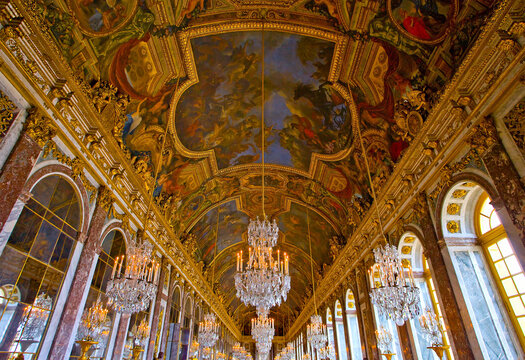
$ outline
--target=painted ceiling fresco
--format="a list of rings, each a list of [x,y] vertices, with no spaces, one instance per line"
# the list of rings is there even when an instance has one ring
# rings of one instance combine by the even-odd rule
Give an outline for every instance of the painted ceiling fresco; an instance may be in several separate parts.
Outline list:
[[[98,0],[65,1],[40,0],[36,2],[67,62],[84,82],[94,88],[108,83],[118,90],[114,105],[125,107],[125,122],[105,123],[128,160],[146,189],[145,200],[151,197],[199,264],[208,279],[212,282],[211,265],[216,264],[216,286],[230,312],[246,325],[253,311],[240,305],[233,291],[234,254],[241,246],[248,219],[261,214],[261,78],[263,59],[261,28],[264,21],[265,111],[266,213],[278,220],[281,231],[280,245],[293,255],[292,288],[286,305],[272,312],[282,327],[291,322],[311,286],[305,213],[310,215],[315,272],[321,277],[355,230],[373,202],[363,156],[369,160],[373,184],[379,193],[406,149],[416,137],[434,103],[476,39],[496,2],[489,0],[462,2],[455,0],[392,0],[370,1],[340,0],[299,0],[295,1],[251,0],[248,5],[238,0],[171,1],[119,0],[109,2]],[[219,218],[218,242],[215,246],[217,214]]]
[[[300,35],[266,31],[264,35],[265,92],[264,97],[266,162],[292,167],[305,171],[309,170],[311,153],[329,154],[336,153],[346,148],[351,137],[349,114],[343,98],[327,81],[334,49],[334,43]],[[261,162],[262,42],[261,31],[252,31],[221,34],[191,40],[199,82],[186,91],[177,105],[176,125],[177,133],[185,147],[196,152],[213,149],[219,168]]]

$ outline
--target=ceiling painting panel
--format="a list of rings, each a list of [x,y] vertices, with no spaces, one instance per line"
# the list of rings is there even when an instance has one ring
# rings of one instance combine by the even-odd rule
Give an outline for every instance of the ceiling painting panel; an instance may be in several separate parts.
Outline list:
[[[305,172],[309,171],[311,153],[334,154],[346,148],[350,140],[351,126],[350,116],[343,98],[328,82],[334,47],[334,42],[303,36],[268,30],[265,34],[265,152],[266,162],[297,168]],[[178,103],[175,124],[180,141],[186,148],[195,151],[213,150],[219,168],[261,162],[261,97],[262,45],[261,32],[246,31],[195,38],[192,42],[194,60],[199,80],[184,93]]]

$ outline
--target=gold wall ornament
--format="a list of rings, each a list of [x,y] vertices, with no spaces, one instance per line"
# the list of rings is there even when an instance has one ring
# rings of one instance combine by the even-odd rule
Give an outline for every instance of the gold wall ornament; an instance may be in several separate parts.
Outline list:
[[[105,81],[100,80],[95,82],[92,86],[90,90],[90,95],[94,106],[99,113],[103,111],[106,106],[112,102],[117,100],[117,95],[118,89],[110,83]]]
[[[449,233],[456,233],[460,232],[460,225],[458,221],[451,220],[447,222],[447,229]]]
[[[36,107],[32,107],[28,110],[28,114],[24,126],[24,130],[39,146],[43,148],[56,134],[56,130],[55,126],[49,118],[45,115]]]
[[[455,215],[459,213],[461,207],[460,204],[454,203],[450,203],[447,207],[447,214],[450,215]]]
[[[15,104],[11,101],[7,95],[5,95],[0,89],[0,137],[4,136],[12,123],[14,118],[14,109],[16,108]]]
[[[98,194],[97,201],[100,206],[108,213],[112,210],[113,206],[114,198],[113,199],[112,191],[106,187],[101,185],[98,190]]]
[[[462,189],[457,189],[459,190],[455,190],[452,195],[454,199],[462,199],[466,196],[467,192],[466,190]]]
[[[503,119],[506,126],[513,140],[523,156],[525,157],[525,97],[520,101],[515,106]]]
[[[471,135],[468,141],[469,144],[472,149],[475,150],[478,155],[481,156],[495,144],[499,141],[497,131],[494,125],[492,117],[488,116],[481,120],[481,122],[472,129]]]

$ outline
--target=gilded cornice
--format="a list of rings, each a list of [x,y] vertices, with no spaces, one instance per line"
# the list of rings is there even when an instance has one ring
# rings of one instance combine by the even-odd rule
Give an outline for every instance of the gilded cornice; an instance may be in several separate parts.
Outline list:
[[[10,15],[25,19],[5,36],[1,37],[0,49],[25,77],[26,84],[22,85],[21,80],[11,73],[5,76],[11,79],[14,85],[23,88],[32,87],[32,92],[22,91],[28,102],[41,105],[42,114],[47,114],[59,138],[77,156],[72,159],[58,152],[54,153],[75,171],[88,188],[93,187],[82,172],[87,171],[99,184],[105,184],[113,193],[116,203],[120,209],[132,209],[131,213],[114,213],[116,217],[133,223],[135,228],[140,228],[146,211],[145,201],[131,202],[134,196],[138,200],[147,198],[148,194],[144,186],[144,181],[137,175],[111,134],[111,129],[107,129],[102,122],[106,114],[98,112],[90,97],[90,87],[77,77],[58,49],[46,25],[35,12],[34,3],[29,0],[23,3],[16,1],[8,4]],[[205,299],[225,325],[236,337],[240,337],[240,332],[197,268],[195,263],[186,251],[157,207],[153,207],[152,211],[154,215],[148,233],[161,253],[170,259],[192,285],[201,298]],[[71,94],[68,101],[62,101],[54,95],[52,90],[57,83],[61,84],[65,94]],[[93,133],[93,123],[98,123],[95,138],[86,136]],[[35,138],[44,145],[48,136],[44,139]],[[93,147],[97,142],[100,146]],[[38,134],[44,133],[39,130]]]
[[[511,55],[500,50],[493,53],[485,50],[494,46],[499,38],[498,31],[502,26],[508,27],[509,14],[514,4],[508,1],[502,1],[449,83],[445,87],[438,101],[431,111],[421,130],[395,168],[393,173],[378,195],[377,202],[372,206],[378,206],[380,215],[386,231],[395,224],[398,219],[411,209],[412,200],[419,192],[428,190],[430,186],[439,180],[441,168],[454,159],[461,150],[465,148],[465,141],[470,135],[474,126],[481,120],[480,114],[491,111],[491,102],[496,101],[488,89],[475,104],[465,100],[465,89],[472,88],[472,82],[479,86],[480,80],[490,81],[490,90],[492,90],[503,82],[512,83],[513,79],[524,67],[525,50],[521,49],[518,53]],[[345,279],[351,276],[358,263],[368,255],[380,237],[377,229],[375,209],[371,208],[367,213],[346,246],[316,290],[317,303],[329,301],[331,295]],[[307,303],[286,336],[288,341],[294,339],[314,311],[313,299]],[[496,79],[486,76],[491,70],[491,64],[499,57],[510,57],[506,67],[497,73]],[[463,170],[465,158],[457,164],[452,166],[453,171]],[[478,95],[473,91],[472,98]],[[472,106],[471,110],[465,103]]]

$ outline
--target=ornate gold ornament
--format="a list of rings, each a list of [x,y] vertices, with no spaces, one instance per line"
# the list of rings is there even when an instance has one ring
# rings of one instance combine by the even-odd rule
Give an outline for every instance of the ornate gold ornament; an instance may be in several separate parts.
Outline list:
[[[467,192],[466,190],[462,189],[457,189],[459,190],[455,190],[452,195],[454,199],[462,199],[466,196]]]
[[[498,134],[491,117],[484,117],[478,125],[473,128],[471,137],[469,138],[468,142],[472,149],[476,151],[479,156],[483,156],[483,154],[493,146],[498,140]]]
[[[14,113],[13,111],[16,107],[14,103],[0,90],[0,138],[6,133],[10,126],[12,122],[14,117]]]
[[[516,104],[516,105],[503,119],[506,126],[510,134],[516,145],[523,155],[525,156],[525,98]]]
[[[50,141],[56,134],[56,129],[54,125],[50,119],[42,113],[39,109],[35,107],[31,107],[28,111],[28,115],[24,124],[24,130],[40,147],[44,147],[48,141]]]
[[[461,206],[459,204],[455,203],[450,203],[447,207],[447,214],[450,215],[455,215],[459,213],[460,209]]]
[[[447,229],[449,233],[456,233],[460,232],[460,226],[459,222],[452,220],[451,220],[447,222]]]

